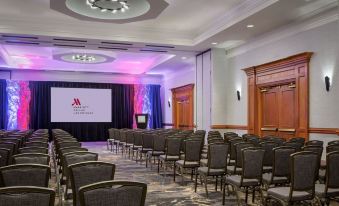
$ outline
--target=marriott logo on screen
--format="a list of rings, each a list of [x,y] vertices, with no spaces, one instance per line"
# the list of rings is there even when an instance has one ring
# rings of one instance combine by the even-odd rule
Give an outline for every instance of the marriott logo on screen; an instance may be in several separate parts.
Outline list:
[[[81,106],[81,103],[79,99],[78,98],[74,98],[74,102],[73,100],[72,106]]]

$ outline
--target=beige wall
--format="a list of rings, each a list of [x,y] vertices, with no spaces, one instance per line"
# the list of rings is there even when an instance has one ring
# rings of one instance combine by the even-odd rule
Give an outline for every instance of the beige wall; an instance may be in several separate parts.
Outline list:
[[[339,35],[338,22],[333,22],[322,26],[305,31],[256,47],[250,44],[229,52],[228,54],[223,50],[213,50],[213,66],[212,97],[212,124],[243,125],[247,125],[247,87],[246,74],[241,69],[261,64],[286,57],[296,54],[309,51],[314,53],[310,63],[310,97],[309,101],[310,107],[310,127],[321,128],[339,128]],[[311,139],[318,139],[328,141],[339,138],[337,135],[329,135],[311,134]],[[330,92],[325,92],[324,76],[330,75],[332,84]],[[242,94],[240,102],[236,98],[236,89],[241,89]],[[242,133],[243,131],[237,131]]]

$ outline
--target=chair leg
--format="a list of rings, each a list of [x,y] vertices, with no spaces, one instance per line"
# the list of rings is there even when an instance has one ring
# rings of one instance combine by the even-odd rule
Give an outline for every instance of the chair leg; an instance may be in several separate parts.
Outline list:
[[[197,183],[198,173],[196,169],[195,174],[195,193],[197,190]]]
[[[204,175],[204,180],[205,188],[206,196],[208,199],[208,195],[207,182],[207,175]]]
[[[191,174],[191,180],[193,180],[193,175],[194,169],[192,167]]]
[[[253,187],[252,194],[252,203],[256,202],[255,201],[255,187]]]
[[[176,173],[176,166],[174,161],[173,170],[173,180],[175,183]]]
[[[266,202],[264,198],[263,190],[262,190],[261,186],[259,186],[259,190],[261,201],[265,206],[266,204],[265,205]]]
[[[158,174],[160,171],[160,157],[158,160]]]
[[[215,187],[215,191],[217,191],[218,181],[218,176],[214,177],[216,178]]]
[[[181,182],[183,186],[184,180],[184,168],[182,167],[180,167],[181,175]]]
[[[223,193],[222,201],[222,205],[225,205],[225,199],[226,193],[225,195],[226,191],[225,193],[226,187],[226,183],[222,189]]]
[[[245,202],[247,205],[248,201],[248,187],[245,187],[246,194],[245,197]]]
[[[145,163],[147,169],[148,167],[148,162],[149,158],[147,152],[145,155]]]

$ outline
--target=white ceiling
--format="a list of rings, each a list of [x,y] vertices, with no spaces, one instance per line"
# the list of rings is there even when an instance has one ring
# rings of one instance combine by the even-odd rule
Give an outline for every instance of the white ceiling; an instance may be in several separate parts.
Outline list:
[[[230,49],[245,43],[253,38],[294,22],[301,21],[332,9],[338,6],[338,0],[207,0],[165,0],[170,5],[155,19],[120,24],[114,23],[106,23],[80,20],[51,9],[49,0],[2,0],[0,10],[0,34],[36,35],[41,40],[49,41],[49,37],[79,38],[88,40],[83,52],[95,52],[116,57],[128,54],[128,60],[146,58],[157,59],[154,63],[142,69],[139,73],[158,74],[163,74],[194,65],[193,56],[199,52],[212,47],[211,42],[217,42],[216,47]],[[0,64],[5,67],[20,68],[10,56],[19,56],[25,51],[28,56],[36,52],[45,57],[46,61],[40,64],[42,68],[50,68],[54,70],[72,70],[76,66],[72,63],[56,62],[52,59],[54,52],[68,52],[75,49],[57,48],[52,43],[44,45],[26,47],[28,46],[11,46],[0,39],[0,44],[4,44],[0,50]],[[102,51],[98,50],[99,40],[103,41],[131,43],[127,52],[121,51]],[[117,66],[113,66],[119,61],[119,57],[111,64],[109,69],[105,69],[106,64],[98,65],[91,69],[84,65],[76,65],[80,72],[90,70],[102,72],[112,72],[125,73]],[[166,54],[139,52],[147,44],[171,45],[175,48],[166,48]],[[256,27],[249,29],[245,27],[249,24],[254,24]],[[27,66],[27,69],[37,69],[37,65]],[[183,61],[182,57],[189,57]],[[127,73],[132,73],[130,69]]]

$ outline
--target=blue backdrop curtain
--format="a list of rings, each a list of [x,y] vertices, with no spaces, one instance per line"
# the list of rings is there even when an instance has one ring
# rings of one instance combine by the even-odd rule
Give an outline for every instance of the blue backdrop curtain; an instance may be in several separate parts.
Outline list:
[[[160,87],[162,86],[158,85],[150,85],[150,94],[151,110],[152,112],[151,117],[152,115],[150,127],[155,129],[156,128],[162,128],[162,110],[161,106]]]
[[[0,78],[0,129],[4,129],[6,128],[7,110],[7,98],[6,85],[6,80],[1,80]]]
[[[50,129],[59,128],[69,132],[80,141],[98,141],[107,139],[108,135],[108,128],[132,128],[133,123],[134,103],[134,89],[133,85],[112,84],[100,83],[89,83],[67,82],[30,82],[31,97],[30,108],[30,128],[35,129],[46,128]],[[63,123],[51,123],[51,87],[83,88],[110,89],[112,90],[112,122],[108,123],[71,123],[67,122]]]

